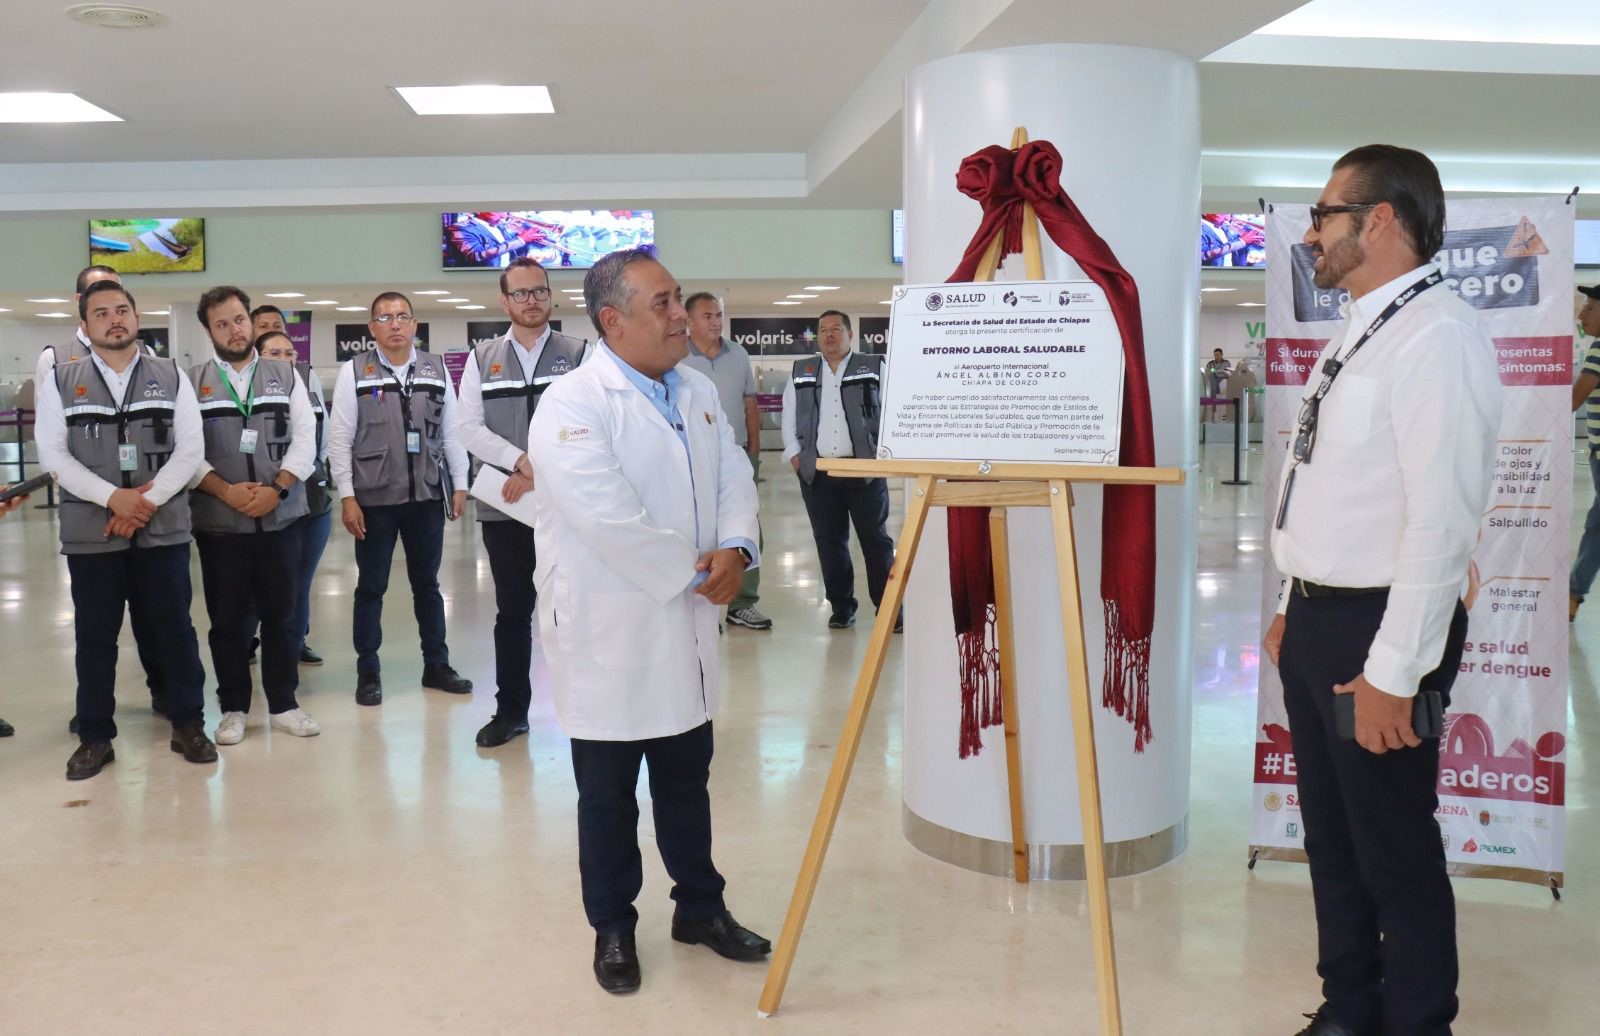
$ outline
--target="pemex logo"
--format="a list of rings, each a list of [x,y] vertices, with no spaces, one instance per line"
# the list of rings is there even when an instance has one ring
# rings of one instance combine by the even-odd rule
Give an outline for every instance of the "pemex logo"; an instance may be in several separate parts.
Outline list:
[[[1474,839],[1469,839],[1462,847],[1462,851],[1467,854],[1474,854],[1478,852],[1478,845]]]

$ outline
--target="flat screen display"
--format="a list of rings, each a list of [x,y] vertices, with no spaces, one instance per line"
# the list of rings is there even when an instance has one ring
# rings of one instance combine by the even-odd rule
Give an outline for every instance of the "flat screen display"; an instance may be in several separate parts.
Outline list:
[[[588,269],[600,258],[614,251],[655,244],[654,215],[652,210],[533,210],[512,212],[446,212],[441,215],[441,249],[443,270],[505,269],[514,258],[526,256],[549,268]]]
[[[896,264],[904,264],[905,258],[904,219],[904,209],[893,209],[891,229],[892,237],[892,261]]]
[[[123,274],[179,272],[200,272],[206,269],[203,218],[174,218],[114,219],[90,219],[88,226],[90,263],[107,266]]]
[[[1600,219],[1580,219],[1575,221],[1574,253],[1576,266],[1600,267]]]
[[[1203,214],[1200,223],[1199,254],[1200,266],[1211,268],[1266,268],[1265,216],[1258,214]]]

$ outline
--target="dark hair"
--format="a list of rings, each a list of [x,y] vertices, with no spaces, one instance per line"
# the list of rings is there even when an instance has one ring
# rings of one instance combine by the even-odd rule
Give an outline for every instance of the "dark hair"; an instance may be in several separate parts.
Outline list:
[[[403,293],[396,291],[386,291],[376,296],[371,303],[369,315],[376,316],[376,309],[381,303],[398,300],[405,303],[408,312],[414,312],[409,298]]]
[[[1223,349],[1219,348],[1215,348],[1213,351],[1215,353],[1223,353]]]
[[[87,279],[91,274],[110,274],[120,282],[120,275],[118,271],[106,265],[94,264],[84,268],[79,272],[75,284],[75,293],[81,295],[86,291],[89,285]]]
[[[79,297],[79,314],[81,320],[86,320],[89,301],[95,295],[110,291],[115,291],[125,296],[130,306],[136,309],[137,304],[132,294],[118,282],[112,281],[98,281],[87,286]]]
[[[284,332],[272,331],[268,331],[256,338],[254,344],[258,351],[261,349],[262,343],[274,338],[282,338],[290,342],[291,346],[294,344],[292,339]]]
[[[610,253],[595,262],[585,275],[583,289],[587,312],[598,334],[604,335],[600,317],[601,309],[609,307],[622,310],[627,307],[633,292],[624,279],[626,268],[636,262],[647,261],[658,262],[654,248],[647,245]]]
[[[537,268],[544,272],[547,286],[549,282],[548,271],[536,260],[525,255],[512,260],[506,269],[499,276],[499,287],[501,295],[509,295],[509,290],[507,276],[510,271],[516,269]]]
[[[196,311],[197,319],[202,326],[209,326],[209,310],[225,303],[231,299],[237,299],[248,313],[252,305],[247,294],[238,287],[226,285],[207,290],[200,298]]]
[[[270,313],[275,314],[281,319],[286,319],[284,313],[278,306],[270,304],[263,304],[250,311],[250,317],[253,322],[255,320],[265,313]]]
[[[819,327],[822,320],[830,316],[835,316],[840,318],[847,332],[853,334],[853,328],[850,317],[846,314],[836,309],[829,309],[822,312],[818,318],[818,323]]]
[[[684,307],[686,311],[692,315],[696,307],[699,303],[708,301],[716,304],[720,301],[712,292],[701,291],[690,295],[684,302]]]
[[[1445,221],[1445,199],[1437,168],[1427,156],[1417,151],[1390,145],[1375,144],[1357,148],[1342,156],[1333,166],[1334,171],[1352,169],[1347,202],[1365,204],[1390,203],[1413,251],[1422,261],[1430,261],[1443,245]]]

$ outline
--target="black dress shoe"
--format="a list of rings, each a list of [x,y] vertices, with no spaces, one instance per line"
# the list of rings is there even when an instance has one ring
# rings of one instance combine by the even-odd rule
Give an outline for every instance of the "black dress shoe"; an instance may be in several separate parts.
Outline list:
[[[69,719],[68,730],[70,734],[78,734],[80,730],[79,716],[75,715]]]
[[[836,630],[848,629],[854,626],[856,620],[854,611],[847,613],[835,613],[831,615],[828,621],[828,628]]]
[[[465,695],[471,693],[473,686],[472,681],[461,677],[449,664],[425,664],[423,671],[421,683],[424,688],[438,690],[445,693]]]
[[[1328,1014],[1328,1008],[1325,1003],[1315,1013],[1303,1016],[1310,1020],[1310,1024],[1295,1036],[1373,1036],[1373,1030],[1356,1029],[1334,1021]]]
[[[641,974],[635,944],[634,933],[597,934],[594,955],[594,972],[598,983],[607,993],[624,994],[637,991],[641,984]]]
[[[66,775],[67,780],[81,780],[93,777],[103,769],[104,765],[114,760],[114,754],[110,741],[83,742],[68,760]]]
[[[299,664],[312,667],[325,665],[323,657],[307,645],[303,645],[299,657]]]
[[[729,912],[725,910],[711,918],[701,919],[686,919],[675,916],[672,923],[671,936],[676,941],[689,944],[703,944],[725,958],[745,962],[758,961],[771,952],[771,945],[769,941],[739,925]]]
[[[376,706],[381,704],[383,699],[381,679],[378,673],[358,673],[358,681],[355,698],[358,705],[367,706]]]
[[[0,719],[0,737],[10,737],[14,735],[15,731],[14,727],[2,719]]]
[[[170,747],[173,752],[181,753],[186,761],[193,763],[215,763],[218,757],[215,745],[206,734],[200,721],[174,726],[170,743]]]
[[[490,748],[501,746],[516,737],[530,732],[528,722],[508,719],[496,716],[477,732],[476,743],[479,747]]]

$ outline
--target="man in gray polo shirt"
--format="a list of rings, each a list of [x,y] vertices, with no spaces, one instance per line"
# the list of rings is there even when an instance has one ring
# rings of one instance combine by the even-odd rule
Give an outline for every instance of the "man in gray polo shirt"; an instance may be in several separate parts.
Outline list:
[[[757,387],[750,358],[743,347],[723,337],[724,314],[720,300],[710,292],[699,292],[686,299],[684,304],[689,316],[690,350],[682,362],[707,375],[714,382],[737,444],[749,454],[753,474],[759,482],[759,415],[756,402]],[[759,595],[760,567],[747,568],[738,594],[729,605],[726,617],[728,623],[756,630],[770,630],[773,622],[755,607]]]

